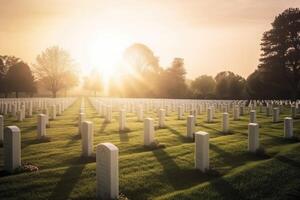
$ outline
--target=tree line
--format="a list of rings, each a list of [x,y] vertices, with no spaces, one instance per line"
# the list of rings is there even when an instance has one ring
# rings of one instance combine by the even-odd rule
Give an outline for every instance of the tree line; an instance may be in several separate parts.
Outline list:
[[[299,8],[290,8],[277,15],[272,24],[272,28],[264,33],[261,42],[261,54],[260,63],[255,71],[245,79],[239,75],[229,71],[220,72],[214,77],[206,75],[202,75],[192,80],[187,80],[185,67],[183,58],[174,58],[170,66],[168,68],[160,66],[158,57],[156,57],[151,49],[145,45],[141,44],[134,44],[125,50],[123,56],[123,64],[118,73],[111,78],[109,84],[109,95],[119,97],[187,98],[218,99],[293,99],[300,98],[300,13]],[[26,63],[20,59],[13,56],[0,56],[0,95],[7,97],[13,92],[17,98],[21,92],[31,96],[37,92],[37,85],[40,85],[47,90],[51,92],[53,97],[56,97],[58,92],[66,91],[79,84],[79,77],[76,71],[76,66],[67,51],[55,46],[45,49],[41,54],[37,56],[36,61],[31,67]],[[91,91],[96,95],[101,93],[104,88],[101,79],[101,75],[96,71],[92,71],[90,75],[84,78],[83,89]]]

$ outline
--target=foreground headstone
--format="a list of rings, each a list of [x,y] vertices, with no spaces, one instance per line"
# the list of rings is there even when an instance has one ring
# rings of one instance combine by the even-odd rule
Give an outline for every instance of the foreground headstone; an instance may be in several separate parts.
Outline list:
[[[256,152],[258,150],[259,146],[259,125],[256,123],[249,123],[248,126],[248,151],[252,152]]]
[[[229,129],[229,116],[228,118],[229,115],[226,111],[224,114],[223,112],[222,119],[222,132],[224,133],[228,133]]]
[[[11,173],[17,168],[21,166],[21,140],[20,129],[16,126],[7,126],[4,130],[4,170],[9,172]]]
[[[3,137],[4,127],[4,118],[1,114],[0,117],[0,141],[3,141]]]
[[[285,117],[284,120],[284,137],[287,138],[292,138],[293,136],[293,119],[290,117]]]
[[[189,115],[187,118],[187,137],[189,138],[193,138],[193,137],[195,130],[195,121],[194,123],[195,117],[193,115]]]
[[[249,122],[252,123],[256,123],[256,110],[251,110],[250,113],[250,118]]]
[[[195,133],[195,168],[200,170],[203,172],[205,172],[208,168],[209,170],[209,134],[205,132],[200,131]]]
[[[154,141],[154,120],[151,118],[145,118],[144,123],[144,145],[149,146],[147,145],[151,145]]]
[[[46,116],[45,114],[39,114],[37,118],[38,118],[37,127],[37,134],[38,138],[41,138],[46,136],[46,125],[47,121]]]
[[[83,122],[82,123],[82,154],[84,157],[88,157],[92,155],[93,149],[93,123],[89,121],[85,121]]]
[[[17,120],[18,122],[22,122],[23,120],[23,115],[21,110],[19,110],[19,112],[18,110],[16,114],[17,116]]]
[[[96,194],[97,198],[104,199],[117,199],[119,195],[119,177],[118,154],[118,148],[114,145],[110,143],[104,143],[97,145],[96,152],[96,177],[97,181],[96,190]]]

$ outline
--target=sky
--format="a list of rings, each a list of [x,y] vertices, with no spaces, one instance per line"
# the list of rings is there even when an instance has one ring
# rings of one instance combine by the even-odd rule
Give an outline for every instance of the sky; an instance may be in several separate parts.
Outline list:
[[[13,55],[21,58],[29,64],[35,63],[36,56],[48,47],[57,45],[69,52],[74,60],[84,73],[89,72],[93,67],[113,75],[115,66],[119,64],[123,51],[133,43],[142,43],[148,46],[160,60],[160,65],[165,68],[169,67],[174,57],[184,58],[188,78],[192,79],[200,75],[206,74],[215,76],[220,71],[229,70],[246,77],[256,69],[259,62],[260,50],[260,41],[263,33],[271,28],[271,24],[276,15],[290,7],[300,7],[300,0],[181,0],[38,0],[0,0],[0,55]]]

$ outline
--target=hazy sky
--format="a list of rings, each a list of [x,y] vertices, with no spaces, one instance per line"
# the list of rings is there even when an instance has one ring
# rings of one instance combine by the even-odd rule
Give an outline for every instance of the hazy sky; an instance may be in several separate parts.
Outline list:
[[[37,55],[48,46],[58,45],[69,51],[71,55],[79,65],[88,70],[93,67],[110,68],[118,62],[124,49],[134,42],[143,43],[150,47],[159,58],[163,67],[169,66],[174,56],[184,58],[189,79],[204,74],[214,75],[218,72],[225,70],[230,70],[245,77],[251,73],[257,67],[260,51],[260,40],[264,31],[270,29],[274,17],[288,7],[300,7],[300,0],[177,0],[111,0],[107,1],[95,0],[10,0],[0,0],[0,54],[19,56],[28,63],[33,63]]]

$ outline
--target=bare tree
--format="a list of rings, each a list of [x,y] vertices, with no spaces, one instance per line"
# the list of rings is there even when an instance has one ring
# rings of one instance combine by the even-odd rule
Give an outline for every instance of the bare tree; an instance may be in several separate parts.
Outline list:
[[[55,99],[57,92],[66,87],[66,78],[70,76],[70,74],[75,74],[75,68],[72,60],[68,52],[62,49],[57,46],[52,47],[48,48],[39,55],[37,56],[36,60],[36,64],[34,64],[34,70],[38,79],[42,82],[46,89],[52,92],[52,95]]]

